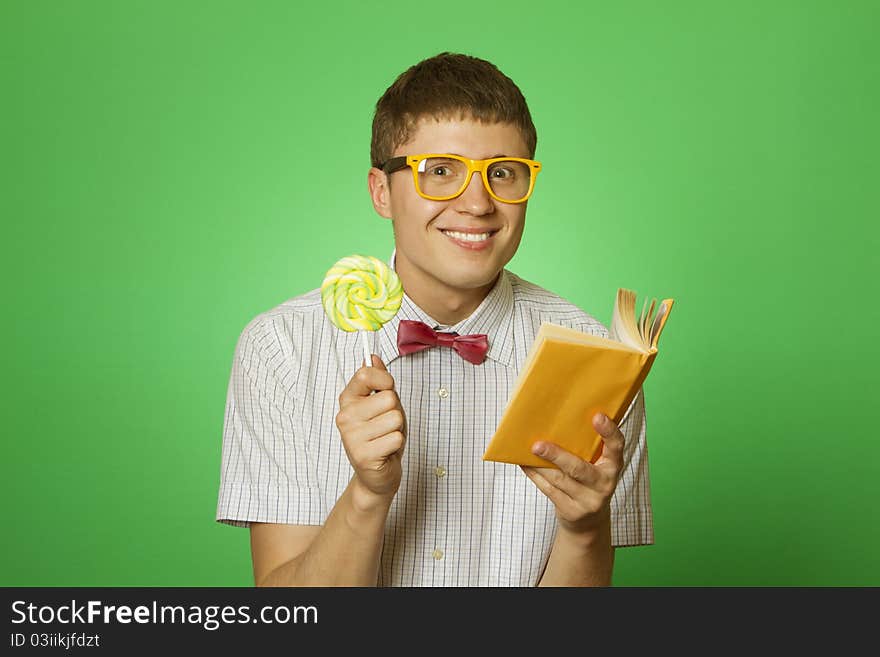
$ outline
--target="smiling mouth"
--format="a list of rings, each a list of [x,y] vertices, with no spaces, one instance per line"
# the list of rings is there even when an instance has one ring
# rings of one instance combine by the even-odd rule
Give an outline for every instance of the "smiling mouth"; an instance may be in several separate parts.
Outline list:
[[[441,230],[442,233],[455,239],[468,242],[474,242],[476,243],[485,241],[497,232],[497,230],[480,233],[464,233],[455,231]]]

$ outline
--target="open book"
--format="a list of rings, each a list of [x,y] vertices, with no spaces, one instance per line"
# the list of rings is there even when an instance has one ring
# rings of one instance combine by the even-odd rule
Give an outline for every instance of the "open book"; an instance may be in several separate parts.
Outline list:
[[[664,299],[657,307],[656,300],[644,303],[637,317],[635,292],[620,288],[615,301],[609,339],[546,322],[541,325],[507,403],[498,426],[483,455],[483,460],[547,467],[555,465],[531,453],[531,446],[540,439],[552,442],[590,462],[595,462],[601,454],[602,439],[592,426],[592,416],[601,411],[619,425],[648,374],[658,352],[657,343],[673,304],[673,299]]]

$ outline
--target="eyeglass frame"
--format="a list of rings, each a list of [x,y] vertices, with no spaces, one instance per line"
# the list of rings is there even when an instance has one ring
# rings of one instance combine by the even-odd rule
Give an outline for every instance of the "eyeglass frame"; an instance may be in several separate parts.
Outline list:
[[[423,198],[434,201],[440,201],[451,200],[460,196],[468,187],[474,173],[478,171],[485,188],[492,198],[500,202],[514,204],[523,203],[529,199],[533,191],[537,176],[542,167],[541,163],[531,159],[512,157],[500,157],[484,159],[473,159],[451,154],[444,154],[431,153],[427,154],[407,155],[392,157],[378,167],[388,175],[404,169],[408,166],[412,169],[414,186],[418,194]],[[427,195],[421,191],[418,180],[418,166],[421,161],[432,157],[454,159],[462,162],[468,166],[468,172],[461,188],[453,195],[440,197]],[[530,168],[530,186],[524,197],[517,200],[509,200],[498,197],[491,188],[488,178],[488,169],[491,164],[501,161],[514,161],[527,164]]]

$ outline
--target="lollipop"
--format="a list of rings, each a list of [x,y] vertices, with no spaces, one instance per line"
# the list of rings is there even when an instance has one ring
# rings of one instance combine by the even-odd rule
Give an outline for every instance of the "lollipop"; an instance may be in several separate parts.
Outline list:
[[[371,365],[371,355],[365,331],[375,331],[395,316],[402,302],[403,290],[399,276],[382,261],[370,256],[353,255],[345,257],[336,262],[326,274],[321,287],[323,307],[330,321],[339,328],[348,332],[361,331],[366,367]]]

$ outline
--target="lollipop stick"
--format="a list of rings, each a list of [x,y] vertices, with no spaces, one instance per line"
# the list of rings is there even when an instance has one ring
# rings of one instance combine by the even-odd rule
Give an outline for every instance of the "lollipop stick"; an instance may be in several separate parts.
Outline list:
[[[372,366],[372,362],[371,353],[368,342],[367,338],[366,331],[359,331],[362,337],[362,341],[364,350],[364,362],[366,367]]]

